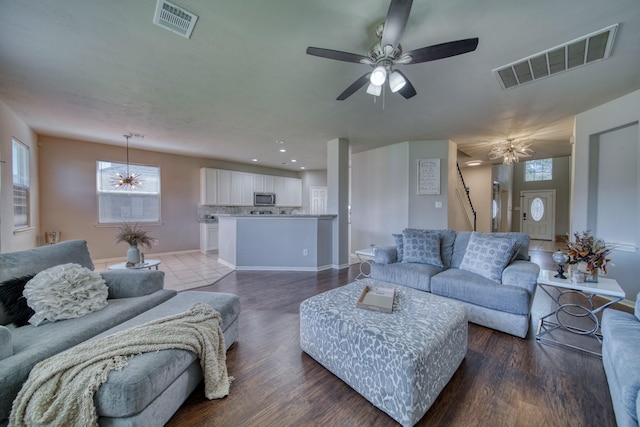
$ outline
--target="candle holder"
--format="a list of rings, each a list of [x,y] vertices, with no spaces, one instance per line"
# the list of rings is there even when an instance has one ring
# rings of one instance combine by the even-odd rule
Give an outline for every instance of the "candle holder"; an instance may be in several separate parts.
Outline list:
[[[565,272],[564,267],[569,261],[569,257],[567,253],[563,251],[555,251],[552,256],[552,260],[558,264],[559,268],[556,270],[558,274],[553,277],[563,279],[568,279],[564,274]]]

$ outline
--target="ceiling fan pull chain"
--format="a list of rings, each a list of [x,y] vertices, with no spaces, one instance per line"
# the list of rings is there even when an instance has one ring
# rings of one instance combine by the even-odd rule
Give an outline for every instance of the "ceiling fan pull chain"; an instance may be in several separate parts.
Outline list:
[[[383,85],[382,92],[382,107],[383,111],[385,108],[385,104],[386,96],[385,97],[386,91],[386,87],[387,86]]]

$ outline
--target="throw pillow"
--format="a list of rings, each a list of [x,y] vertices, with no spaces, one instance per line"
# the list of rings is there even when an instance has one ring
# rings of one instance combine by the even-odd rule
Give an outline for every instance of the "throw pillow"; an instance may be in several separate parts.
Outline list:
[[[516,241],[514,239],[491,236],[492,235],[473,232],[470,238],[463,258],[459,268],[468,271],[475,273],[499,283],[501,283],[502,272],[511,260]]]
[[[397,262],[397,251],[395,247],[391,246],[387,247],[373,247],[374,258],[374,262],[380,264],[391,264]]]
[[[395,243],[397,252],[397,262],[402,262],[403,260],[403,254],[404,248],[403,235],[401,234],[392,234],[393,238],[395,239]]]
[[[108,287],[101,275],[77,264],[70,263],[56,266],[40,272],[25,286],[24,295],[27,299],[27,303],[36,313],[29,319],[29,323],[37,326],[45,320],[53,321],[80,317],[91,312],[102,309],[107,305]]]
[[[420,263],[433,265],[442,268],[443,265],[440,253],[440,238],[438,234],[425,231],[407,229],[403,231],[403,242],[404,246],[403,257],[403,262],[410,263]]]
[[[3,307],[6,317],[2,323],[3,325],[13,323],[17,326],[23,326],[28,324],[28,320],[35,312],[27,305],[27,301],[23,294],[26,283],[33,278],[33,275],[29,275],[8,280],[0,284],[0,303]]]

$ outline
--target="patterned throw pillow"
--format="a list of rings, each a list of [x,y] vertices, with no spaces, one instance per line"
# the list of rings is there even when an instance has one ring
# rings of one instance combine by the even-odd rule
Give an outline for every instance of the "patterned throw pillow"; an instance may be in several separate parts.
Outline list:
[[[511,260],[516,242],[515,239],[491,236],[491,235],[473,232],[468,243],[465,254],[459,268],[468,271],[475,273],[501,284],[502,272]]]
[[[392,234],[392,235],[395,240],[396,247],[397,253],[397,262],[402,262],[403,260],[403,254],[404,248],[403,235],[401,234]]]
[[[37,326],[44,320],[53,321],[80,317],[91,312],[99,310],[107,306],[108,287],[101,275],[77,264],[70,263],[56,266],[40,272],[25,285],[24,295],[27,299],[27,303],[36,313],[28,320],[32,325]]]
[[[404,247],[403,254],[403,262],[410,263],[420,263],[433,265],[439,267],[443,267],[440,251],[440,238],[438,234],[427,231],[411,230],[405,230],[403,233],[403,243]]]

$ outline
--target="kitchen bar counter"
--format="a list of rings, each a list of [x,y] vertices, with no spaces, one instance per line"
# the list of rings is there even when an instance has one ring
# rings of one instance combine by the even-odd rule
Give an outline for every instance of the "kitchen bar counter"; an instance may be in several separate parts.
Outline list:
[[[225,217],[248,218],[320,218],[324,219],[327,218],[332,219],[338,216],[334,214],[325,214],[321,215],[313,214],[217,214],[218,217]]]
[[[241,215],[218,215],[219,223],[219,248],[218,261],[227,266],[239,270],[277,270],[300,271],[317,271],[332,268],[332,247],[333,225],[336,215],[295,215],[261,214]]]

